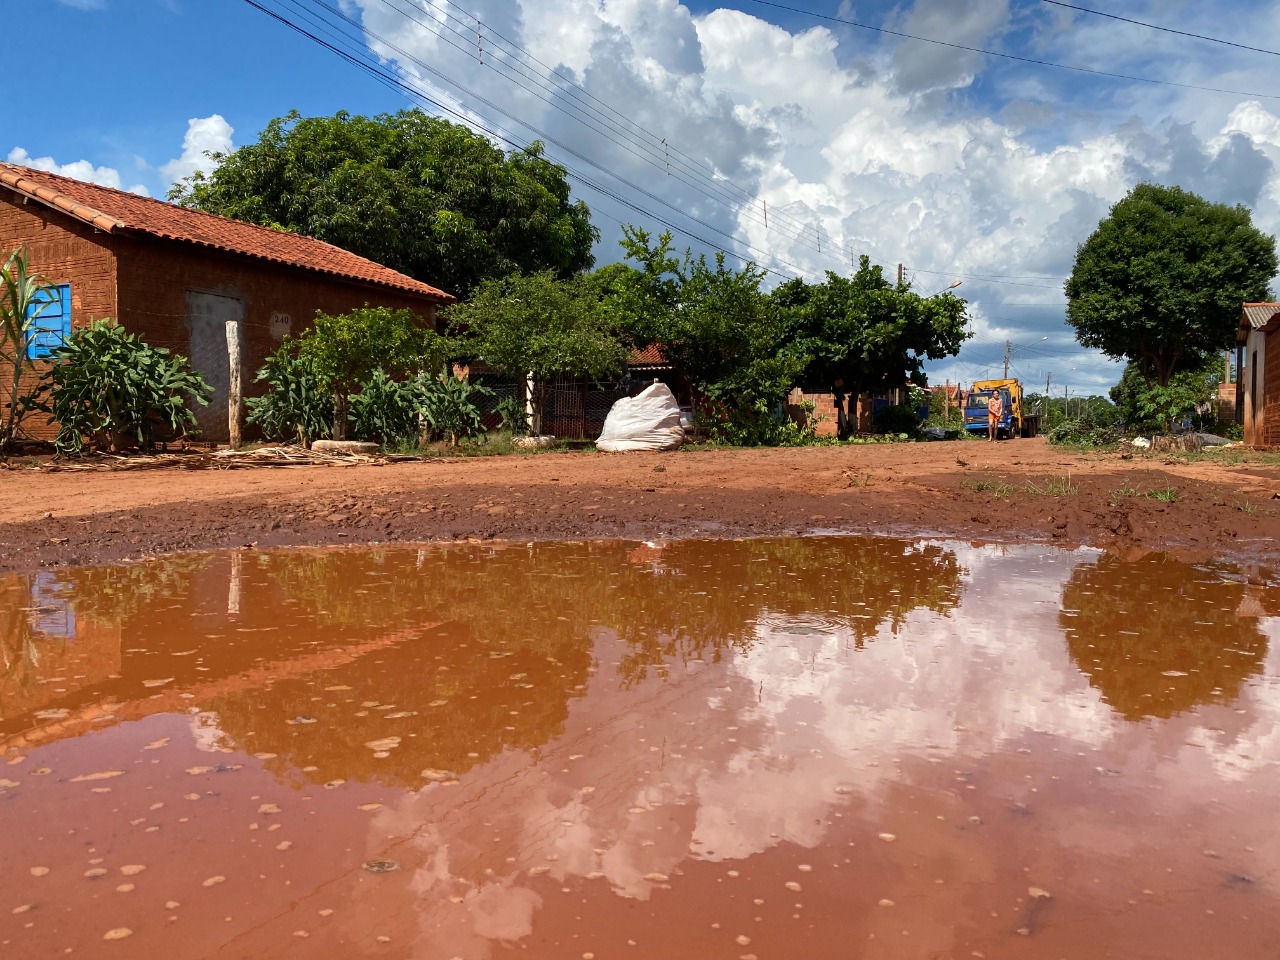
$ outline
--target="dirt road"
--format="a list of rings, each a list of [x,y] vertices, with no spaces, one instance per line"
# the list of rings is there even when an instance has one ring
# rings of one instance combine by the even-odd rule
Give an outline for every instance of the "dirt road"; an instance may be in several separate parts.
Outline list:
[[[1062,451],[1038,439],[989,443],[974,441],[760,450],[699,449],[652,454],[550,453],[343,467],[266,468],[225,471],[180,469],[51,473],[23,467],[0,472],[0,570],[31,570],[42,566],[113,562],[179,551],[236,546],[355,544],[463,539],[728,537],[825,531],[938,534],[972,540],[1042,540],[1070,545],[1089,544],[1130,552],[1169,549],[1194,558],[1216,557],[1275,566],[1280,556],[1280,460],[1226,451],[1210,462]]]

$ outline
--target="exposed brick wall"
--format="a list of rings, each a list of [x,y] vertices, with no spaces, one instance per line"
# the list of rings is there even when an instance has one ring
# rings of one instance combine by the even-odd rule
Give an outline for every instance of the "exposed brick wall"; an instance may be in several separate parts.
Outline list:
[[[0,190],[0,254],[26,245],[31,266],[51,283],[71,283],[74,327],[81,328],[92,319],[112,317],[153,344],[189,356],[188,293],[194,291],[238,300],[243,305],[241,382],[246,396],[255,395],[254,376],[268,354],[276,349],[286,331],[295,335],[311,323],[317,310],[337,314],[366,305],[413,309],[435,325],[435,305],[422,297],[311,271],[152,237],[133,237],[104,233],[35,202],[25,203]],[[27,434],[49,440],[57,429],[35,414],[25,424]],[[219,428],[205,430],[205,439],[226,440],[225,418]],[[33,375],[24,376],[24,391],[35,382]],[[0,397],[0,414],[7,413],[7,399]]]
[[[1263,406],[1262,445],[1269,447],[1280,447],[1280,327],[1267,331],[1265,345],[1265,362],[1263,366],[1264,387],[1263,394],[1265,398]]]
[[[239,301],[243,305],[241,387],[246,398],[263,392],[252,380],[268,355],[279,347],[286,328],[272,318],[288,317],[287,333],[295,336],[312,323],[317,310],[335,315],[368,305],[413,309],[434,325],[435,312],[433,303],[407,293],[374,287],[307,270],[273,264],[253,258],[150,238],[120,237],[117,244],[121,312],[119,318],[126,327],[141,334],[149,342],[190,358],[192,347],[188,316],[188,293],[211,294]],[[225,398],[216,398],[202,415],[202,439],[220,441],[228,439],[225,418],[212,412],[225,407]]]
[[[788,395],[786,403],[788,415],[800,422],[804,412],[800,403],[807,401],[814,403],[814,410],[810,416],[814,422],[816,435],[820,437],[836,437],[838,432],[838,416],[833,395],[829,393],[809,393],[796,388]]]
[[[116,259],[110,244],[111,236],[35,202],[24,203],[6,190],[0,190],[0,256],[5,257],[17,247],[26,247],[29,267],[50,283],[71,285],[73,327],[85,327],[91,318],[116,315],[117,305]],[[39,439],[52,439],[57,427],[47,424],[45,415],[31,414],[24,423],[25,432]],[[0,377],[5,388],[0,400],[0,417],[7,418],[9,408],[8,387],[12,373],[7,365],[0,364]],[[38,364],[35,373],[24,373],[21,393],[32,389],[44,364]]]
[[[267,355],[278,347],[281,340],[270,332],[273,313],[287,315],[291,320],[289,332],[295,335],[310,324],[317,310],[336,315],[368,304],[432,313],[426,300],[405,293],[367,286],[316,272],[278,265],[247,257],[149,238],[121,237],[117,242],[121,310],[119,318],[129,329],[141,333],[150,343],[183,353],[188,348],[187,291],[213,294],[239,300],[244,306],[243,334],[246,365],[254,372]]]

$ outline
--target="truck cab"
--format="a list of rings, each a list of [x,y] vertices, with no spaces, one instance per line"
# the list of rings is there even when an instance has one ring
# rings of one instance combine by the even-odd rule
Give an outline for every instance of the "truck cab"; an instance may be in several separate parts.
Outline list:
[[[966,399],[964,410],[964,424],[967,431],[985,433],[988,426],[987,404],[992,394],[998,392],[1003,401],[1003,413],[997,425],[997,436],[1011,438],[1022,436],[1031,437],[1038,433],[1039,417],[1027,414],[1023,407],[1023,392],[1019,380],[1005,379],[975,382]]]

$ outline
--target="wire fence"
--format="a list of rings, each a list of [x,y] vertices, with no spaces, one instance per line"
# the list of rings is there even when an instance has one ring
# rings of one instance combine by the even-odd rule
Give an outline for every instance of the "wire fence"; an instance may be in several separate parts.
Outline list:
[[[541,432],[563,439],[593,441],[599,437],[609,410],[616,401],[634,391],[635,382],[630,378],[625,377],[616,381],[599,384],[589,381],[564,378],[551,380],[547,385]],[[527,388],[521,378],[486,372],[475,376],[474,380],[493,392],[493,396],[484,398],[479,406],[487,428],[497,428],[501,423],[500,405],[513,399],[523,405],[527,400]]]

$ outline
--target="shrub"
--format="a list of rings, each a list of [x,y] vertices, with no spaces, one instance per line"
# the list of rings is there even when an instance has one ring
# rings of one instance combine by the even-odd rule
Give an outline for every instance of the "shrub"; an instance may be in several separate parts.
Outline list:
[[[255,377],[255,382],[267,383],[267,392],[262,396],[245,400],[248,411],[247,422],[258,426],[267,439],[277,441],[295,441],[305,446],[312,440],[329,435],[333,420],[333,393],[308,359],[299,356],[294,343],[287,343],[269,356]]]
[[[401,382],[392,379],[379,367],[373,373],[360,392],[349,397],[352,428],[355,439],[375,441],[384,445],[393,445],[414,441],[419,433],[419,418],[421,394],[415,382]]]
[[[909,405],[892,405],[879,412],[875,417],[875,428],[877,433],[902,434],[918,434],[920,423],[919,410]]]
[[[53,364],[43,375],[35,393],[23,399],[27,407],[47,412],[60,427],[54,442],[59,453],[82,453],[87,437],[90,447],[115,451],[134,445],[150,450],[157,440],[186,436],[197,424],[187,404],[188,398],[207,406],[212,391],[201,377],[190,370],[186,358],[152,346],[107,318],[75,331],[48,355]]]
[[[1099,426],[1087,420],[1065,420],[1055,425],[1048,430],[1046,435],[1048,443],[1055,445],[1094,446],[1106,446],[1120,442],[1123,438],[1123,434],[1118,426]]]
[[[419,377],[416,384],[417,410],[438,435],[448,440],[451,446],[456,446],[459,440],[477,439],[485,433],[478,401],[484,397],[493,397],[493,392],[488,388],[451,375],[447,369],[439,378]]]
[[[518,395],[505,397],[497,403],[497,411],[501,420],[501,426],[510,432],[512,436],[525,436],[529,434],[530,425],[528,408],[526,404]]]

